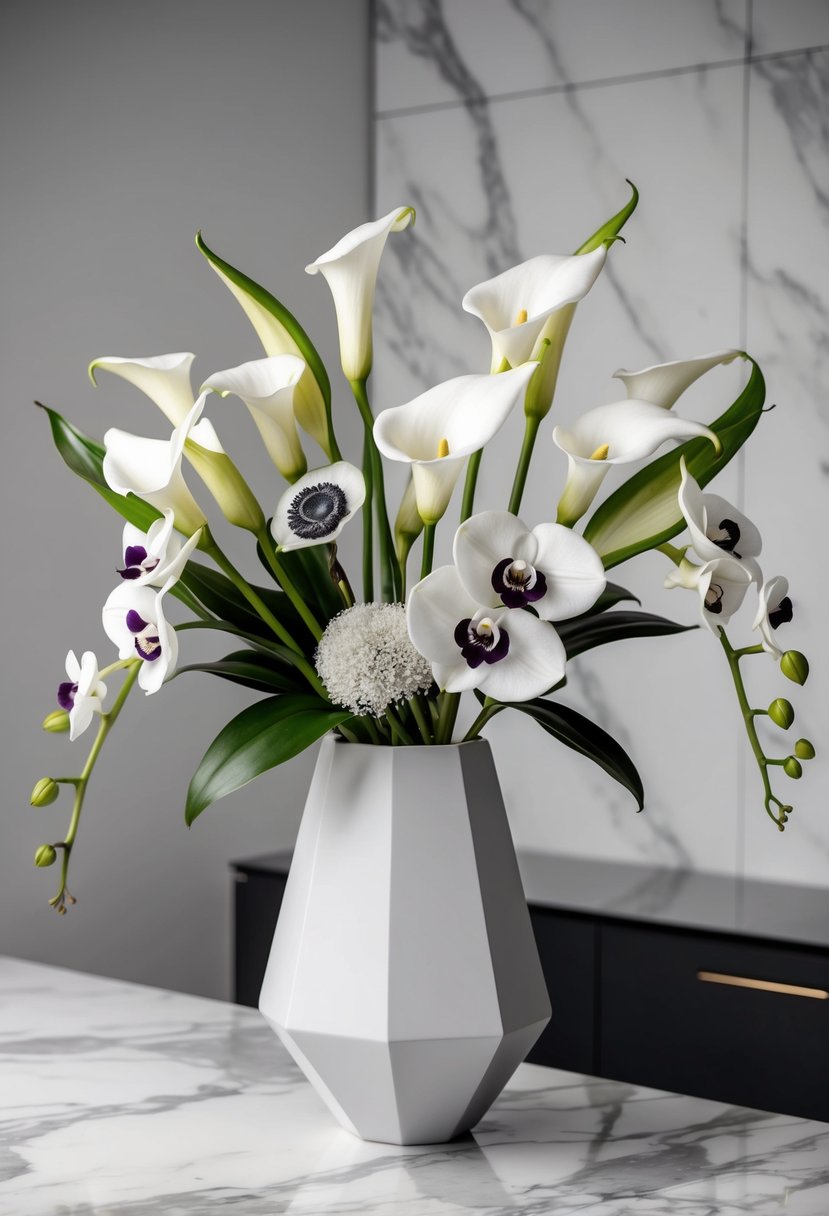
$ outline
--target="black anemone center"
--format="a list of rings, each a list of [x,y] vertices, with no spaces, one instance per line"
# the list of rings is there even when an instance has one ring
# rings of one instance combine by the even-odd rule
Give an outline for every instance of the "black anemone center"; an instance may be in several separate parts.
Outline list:
[[[303,539],[322,539],[334,532],[348,512],[346,496],[342,488],[332,482],[324,482],[316,485],[308,486],[299,491],[293,499],[287,511],[288,524],[293,533]]]
[[[791,622],[793,618],[793,606],[790,598],[786,595],[775,608],[769,611],[768,617],[769,623],[773,629],[777,629],[781,624]]]
[[[720,584],[711,583],[705,597],[705,609],[709,612],[715,615],[721,614],[723,610],[723,605],[724,589]]]
[[[494,625],[487,621],[474,621],[470,618],[465,618],[458,623],[454,632],[454,638],[468,666],[473,669],[479,667],[482,663],[493,664],[506,657],[509,650],[510,641],[507,631]]]
[[[727,518],[720,521],[718,526],[712,529],[709,538],[716,546],[729,553],[734,553],[741,536],[741,532],[737,522]]]
[[[522,607],[543,598],[547,591],[546,577],[529,563],[512,557],[508,557],[500,561],[492,571],[491,584],[505,605],[511,608]]]

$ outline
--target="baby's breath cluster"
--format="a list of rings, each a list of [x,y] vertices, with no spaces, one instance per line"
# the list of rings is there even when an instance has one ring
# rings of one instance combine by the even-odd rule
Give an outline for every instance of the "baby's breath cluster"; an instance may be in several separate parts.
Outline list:
[[[356,605],[340,613],[330,621],[320,641],[315,657],[316,667],[332,701],[358,714],[381,715],[388,706],[429,688],[432,681],[431,664],[414,647],[409,637],[404,604],[371,602]]]

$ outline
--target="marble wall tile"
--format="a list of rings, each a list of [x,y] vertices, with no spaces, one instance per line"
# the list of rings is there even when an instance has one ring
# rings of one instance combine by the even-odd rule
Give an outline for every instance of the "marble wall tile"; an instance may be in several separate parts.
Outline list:
[[[378,47],[376,104],[379,111],[460,101],[629,75],[739,59],[745,50],[746,0],[579,0],[443,0],[377,0],[376,25]]]
[[[825,273],[829,264],[829,139],[825,120],[829,103],[829,51],[786,56],[755,63],[751,69],[748,199],[748,344],[765,370],[775,411],[764,418],[746,468],[746,499],[764,533],[764,566],[770,575],[781,571],[789,577],[795,613],[793,622],[779,631],[786,644],[806,652],[814,670],[810,682],[801,689],[782,678],[773,666],[755,674],[759,705],[774,696],[788,696],[798,716],[791,732],[769,731],[784,755],[786,739],[808,736],[818,748],[818,758],[806,765],[806,776],[797,784],[780,775],[775,784],[797,809],[783,838],[754,817],[746,818],[746,872],[829,885],[829,821],[825,797],[829,783],[827,684],[829,665],[826,611],[829,574],[813,543],[829,515],[829,290]],[[749,765],[746,791],[757,791],[758,777]],[[829,5],[820,8],[829,20]]]
[[[613,249],[610,267],[576,317],[560,383],[555,419],[563,421],[618,394],[611,373],[740,341],[741,101],[742,67],[673,75],[594,90],[503,101],[473,110],[451,109],[377,121],[377,210],[410,201],[419,209],[416,228],[387,246],[379,303],[377,403],[396,404],[437,380],[487,365],[488,341],[458,303],[473,283],[537,252],[571,250],[627,198],[626,175],[638,183],[644,200],[629,228],[627,245]],[[629,796],[589,763],[555,745],[524,718],[503,716],[492,733],[516,838],[523,846],[730,871],[736,867],[736,724],[710,712],[712,699],[727,693],[727,676],[714,640],[700,633],[610,648],[575,664],[566,698],[618,736],[638,759],[649,793],[647,813],[636,817]],[[646,606],[691,623],[697,612],[687,593],[662,591],[665,559],[649,557],[618,573],[619,580],[642,592]],[[528,520],[552,516],[565,462],[550,441],[553,419],[546,427],[524,505]],[[692,417],[713,418],[732,400],[746,374],[742,367],[719,369],[689,392],[682,408]],[[511,418],[499,449],[482,466],[479,503],[505,503],[522,425]],[[727,475],[722,486],[728,494],[736,479]]]
[[[752,44],[754,54],[764,54],[820,46],[829,44],[829,4],[824,0],[752,0]]]

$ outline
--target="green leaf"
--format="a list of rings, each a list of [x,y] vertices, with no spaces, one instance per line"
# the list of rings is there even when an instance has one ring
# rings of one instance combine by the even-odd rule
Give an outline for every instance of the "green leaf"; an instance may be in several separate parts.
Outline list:
[[[147,503],[133,495],[123,496],[110,489],[104,478],[102,469],[105,450],[101,444],[88,437],[56,411],[46,406],[40,405],[48,417],[55,446],[67,466],[77,475],[87,482],[126,520],[146,532],[161,513]]]
[[[583,619],[606,611],[617,604],[624,601],[630,601],[640,604],[640,599],[631,592],[620,585],[608,582],[603,591],[588,611],[570,619],[574,621]]]
[[[634,211],[638,203],[639,193],[636,187],[630,180],[626,179],[632,191],[631,198],[624,207],[607,221],[575,251],[577,255],[587,253],[596,249],[607,240],[617,237],[622,228]]]
[[[248,650],[241,650],[230,654],[217,661],[191,664],[177,669],[174,679],[186,672],[202,672],[220,677],[237,684],[270,694],[300,692],[306,687],[306,680],[288,663],[280,663],[278,659],[252,653]]]
[[[637,770],[627,753],[616,740],[596,724],[570,707],[557,703],[537,699],[532,701],[509,703],[508,707],[518,710],[533,718],[548,733],[573,750],[590,759],[628,790],[637,801],[639,811],[644,807],[644,792],[642,782]]]
[[[349,711],[332,708],[315,696],[286,694],[267,698],[248,707],[228,723],[210,745],[190,783],[185,810],[185,820],[188,826],[212,803],[247,784],[256,777],[293,757],[352,716]]]
[[[269,626],[252,610],[233,584],[225,575],[192,559],[185,568],[180,580],[188,591],[208,610],[223,621],[227,621],[247,634],[273,640],[273,634]],[[270,588],[254,587],[271,611],[293,636],[300,635],[305,627],[292,603],[284,593]]]
[[[322,544],[280,553],[279,559],[305,602],[315,610],[323,625],[344,607],[330,575],[328,561],[328,545]],[[259,543],[257,541],[257,555],[263,567],[273,579],[273,573]]]
[[[597,508],[584,529],[584,535],[602,557],[607,569],[668,541],[686,527],[676,498],[681,482],[680,459],[683,455],[690,473],[703,487],[724,468],[751,435],[762,413],[765,396],[765,382],[759,367],[749,355],[742,354],[752,365],[749,381],[739,397],[711,426],[723,445],[719,456],[705,437],[690,440],[652,462],[631,477]]]
[[[566,648],[568,660],[592,648],[624,639],[668,635],[696,629],[696,625],[686,626],[657,615],[633,611],[618,611],[599,616],[585,617],[558,623],[555,628]]]

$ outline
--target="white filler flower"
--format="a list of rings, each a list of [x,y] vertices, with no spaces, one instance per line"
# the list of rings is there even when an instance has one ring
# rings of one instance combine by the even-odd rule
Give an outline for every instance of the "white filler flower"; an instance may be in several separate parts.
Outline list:
[[[349,708],[355,714],[380,715],[391,704],[411,698],[415,693],[428,689],[432,682],[431,664],[415,648],[410,639],[403,604],[372,603],[356,605],[340,613],[330,621],[319,644],[315,657],[317,670],[333,703]]]

